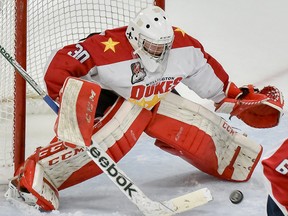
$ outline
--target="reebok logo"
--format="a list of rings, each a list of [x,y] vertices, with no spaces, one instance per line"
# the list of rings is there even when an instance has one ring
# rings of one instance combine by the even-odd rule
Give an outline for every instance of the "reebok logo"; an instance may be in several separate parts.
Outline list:
[[[132,198],[132,194],[133,192],[137,192],[137,190],[133,188],[133,183],[128,179],[124,176],[117,170],[115,162],[108,158],[100,154],[102,153],[95,147],[93,147],[89,150],[91,154],[98,162],[97,163],[98,166],[100,166],[105,169],[108,175],[113,178],[120,187],[121,188]]]
[[[10,62],[14,62],[13,61],[12,55],[11,57],[10,54],[6,52],[6,51],[0,44],[0,50],[1,54]]]

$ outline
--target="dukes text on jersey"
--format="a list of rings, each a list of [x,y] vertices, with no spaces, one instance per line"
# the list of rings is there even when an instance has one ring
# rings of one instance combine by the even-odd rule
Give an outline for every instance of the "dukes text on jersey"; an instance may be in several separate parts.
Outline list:
[[[170,92],[180,83],[183,78],[181,77],[164,77],[157,81],[157,82],[145,85],[141,84],[137,85],[133,85],[131,89],[131,94],[129,100],[131,102],[147,109],[150,109],[156,105],[166,94]]]

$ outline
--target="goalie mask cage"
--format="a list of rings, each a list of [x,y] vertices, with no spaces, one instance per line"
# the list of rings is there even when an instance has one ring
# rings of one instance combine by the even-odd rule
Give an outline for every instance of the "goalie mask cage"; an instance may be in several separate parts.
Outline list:
[[[146,7],[151,4],[156,4],[164,9],[165,5],[165,0],[81,0],[58,0],[54,1],[46,0],[0,0],[0,49],[5,49],[28,73],[44,90],[43,75],[45,66],[48,58],[54,50],[71,43],[75,43],[89,35],[90,33],[99,32],[106,29],[127,25],[130,19],[134,17],[139,10]],[[28,84],[26,88],[26,83],[5,58],[0,55],[0,168],[0,184],[7,183],[15,171],[25,159],[25,130],[26,115],[30,115],[45,110],[51,112],[47,105],[40,98]],[[40,125],[41,119],[38,120]]]

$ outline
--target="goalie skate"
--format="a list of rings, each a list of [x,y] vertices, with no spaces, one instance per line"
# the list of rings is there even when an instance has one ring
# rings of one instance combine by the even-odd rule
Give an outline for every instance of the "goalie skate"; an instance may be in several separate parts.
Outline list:
[[[9,181],[8,189],[5,195],[6,200],[7,200],[13,204],[16,203],[24,203],[34,207],[36,209],[40,210],[40,207],[36,204],[37,200],[38,199],[34,196],[24,188],[18,188],[16,179]]]

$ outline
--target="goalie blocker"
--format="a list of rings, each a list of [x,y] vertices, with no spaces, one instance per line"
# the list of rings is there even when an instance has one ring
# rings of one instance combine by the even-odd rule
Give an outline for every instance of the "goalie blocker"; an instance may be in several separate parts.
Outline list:
[[[29,157],[18,171],[6,194],[7,198],[18,197],[25,200],[30,204],[38,206],[45,211],[59,208],[59,198],[58,191],[84,181],[98,175],[102,172],[85,152],[84,147],[91,145],[91,137],[117,163],[136,143],[143,131],[156,139],[156,145],[166,151],[179,156],[204,172],[222,179],[241,182],[246,181],[250,178],[262,152],[262,147],[241,134],[234,131],[223,119],[201,106],[170,92],[153,111],[146,110],[121,98],[117,99],[113,106],[107,110],[100,121],[90,121],[97,105],[101,89],[97,84],[73,78],[68,78],[60,98],[61,105],[55,130],[61,140],[61,134],[77,140],[78,146],[55,139],[46,147],[40,147]],[[91,126],[92,130],[84,130]],[[37,199],[32,200],[31,195]],[[87,119],[87,109],[89,114]],[[68,106],[72,104],[76,106]]]

